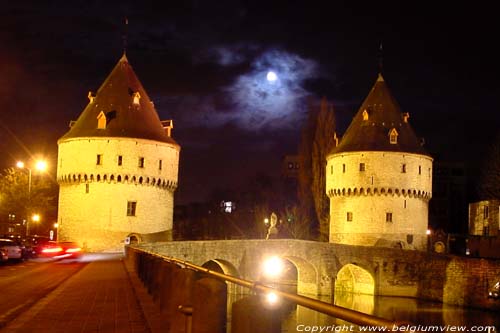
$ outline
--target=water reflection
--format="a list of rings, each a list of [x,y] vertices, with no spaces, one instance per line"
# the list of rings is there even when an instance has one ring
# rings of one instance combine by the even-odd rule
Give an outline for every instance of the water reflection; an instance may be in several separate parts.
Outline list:
[[[500,316],[497,312],[451,306],[440,303],[417,300],[411,298],[379,296],[337,292],[333,304],[395,321],[403,321],[418,325],[427,326],[434,325],[467,326],[468,331],[473,326],[480,326],[484,328],[483,332],[487,332],[485,326],[495,326],[498,333],[500,326]],[[360,332],[356,325],[352,325],[353,329],[349,330],[351,324],[304,307],[285,304],[282,314],[282,332],[303,332],[306,326],[330,326],[330,331],[333,331],[332,324],[336,327],[347,324],[342,331]],[[230,332],[231,302],[243,298],[244,294],[228,294],[228,332]],[[318,297],[321,301],[332,303],[331,297]]]

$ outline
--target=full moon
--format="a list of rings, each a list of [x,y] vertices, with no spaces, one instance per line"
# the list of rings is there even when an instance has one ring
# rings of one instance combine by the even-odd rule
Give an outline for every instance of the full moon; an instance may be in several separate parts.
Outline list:
[[[268,81],[272,82],[277,80],[277,76],[275,72],[271,71],[268,72],[266,77]]]

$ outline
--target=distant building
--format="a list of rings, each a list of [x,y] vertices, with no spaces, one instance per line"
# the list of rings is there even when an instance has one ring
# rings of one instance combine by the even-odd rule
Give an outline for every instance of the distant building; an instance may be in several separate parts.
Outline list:
[[[467,204],[467,185],[466,168],[463,163],[441,162],[435,160],[433,171],[433,194],[429,206],[429,225],[434,230],[442,229],[447,233],[467,234]]]
[[[171,239],[174,201],[174,192],[177,186],[180,147],[171,136],[172,120],[161,121],[151,101],[124,54],[97,92],[88,94],[89,102],[76,122],[71,122],[69,131],[58,140],[58,155],[57,180],[60,186],[58,216],[59,240],[76,241],[91,251],[112,250],[120,249],[127,237],[131,242]]]
[[[283,179],[284,178],[290,180],[296,180],[298,177],[298,173],[300,168],[299,157],[298,155],[286,155],[283,157],[282,164],[282,169],[281,174]]]
[[[496,199],[497,200],[485,200],[469,204],[469,235],[486,236],[498,236],[500,233],[500,216],[499,212],[500,208],[500,200]]]
[[[409,114],[401,112],[398,104],[391,94],[380,73],[376,82],[339,143],[327,157],[326,182],[327,193],[330,199],[330,242],[354,245],[399,247],[423,250],[427,249],[428,204],[432,194],[432,166],[433,160],[422,146],[422,141],[415,134],[409,122]]]

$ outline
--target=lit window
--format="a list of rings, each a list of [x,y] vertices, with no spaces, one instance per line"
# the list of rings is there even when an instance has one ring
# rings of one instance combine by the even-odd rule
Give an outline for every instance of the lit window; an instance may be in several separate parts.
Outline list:
[[[144,157],[139,157],[138,164],[138,165],[140,168],[144,168]]]
[[[363,121],[367,121],[369,118],[369,114],[367,110],[365,109],[362,114],[363,120]]]
[[[359,171],[363,172],[364,170],[365,172],[365,163],[360,163],[359,166]]]
[[[97,157],[96,161],[96,165],[102,165],[103,161],[103,156],[102,154],[98,154]]]
[[[158,167],[159,170],[162,170],[162,160],[159,160]]]
[[[98,123],[97,129],[106,129],[107,121],[106,115],[105,115],[103,111],[101,111],[97,117]]]
[[[406,164],[402,164],[401,171],[402,173],[406,173]]]
[[[136,216],[136,210],[137,202],[135,201],[128,201],[127,204],[127,216]]]
[[[118,166],[122,166],[123,160],[123,159],[122,155],[118,155],[117,160],[117,162]]]
[[[347,217],[346,215],[347,221],[352,221],[353,219],[353,213],[351,212],[347,212]]]
[[[396,129],[394,128],[392,128],[389,134],[390,144],[397,144],[397,139],[399,134],[398,133]]]
[[[393,222],[392,218],[393,216],[392,212],[387,212],[386,215],[386,222]]]
[[[293,169],[293,164],[294,163],[290,162],[288,164],[288,169]]]
[[[140,104],[140,100],[141,96],[140,96],[139,92],[135,92],[133,95],[133,104],[138,106]]]

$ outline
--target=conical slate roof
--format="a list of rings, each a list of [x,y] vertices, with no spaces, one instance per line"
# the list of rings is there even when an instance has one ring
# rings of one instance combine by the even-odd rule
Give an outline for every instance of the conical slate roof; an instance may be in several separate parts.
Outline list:
[[[146,139],[175,144],[177,143],[167,134],[151,101],[124,54],[94,96],[89,96],[90,102],[70,129],[60,140],[82,137],[120,137]],[[99,115],[106,117],[106,126],[98,128],[98,119]],[[139,96],[139,104],[134,104],[134,96]]]
[[[336,153],[360,151],[388,151],[414,153],[418,154],[429,155],[423,147],[422,142],[416,135],[409,123],[409,115],[401,113],[400,109],[398,104],[391,94],[381,74],[379,74],[378,78],[341,140],[338,146],[333,149],[331,153]],[[395,129],[397,135],[397,139],[395,143],[390,141],[390,134]]]

